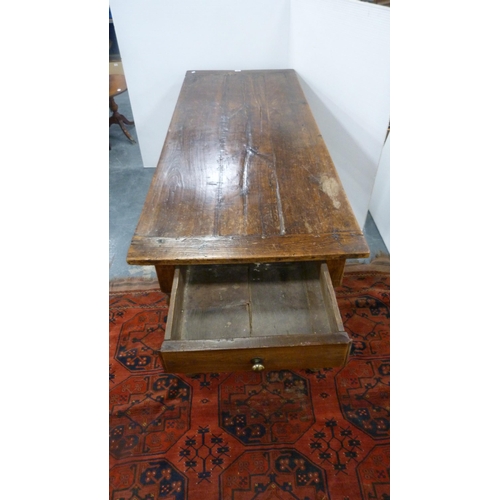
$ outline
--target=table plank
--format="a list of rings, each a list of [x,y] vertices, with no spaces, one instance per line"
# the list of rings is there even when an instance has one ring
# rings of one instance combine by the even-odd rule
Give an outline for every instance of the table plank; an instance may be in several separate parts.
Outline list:
[[[294,70],[268,70],[264,71],[203,71],[187,72],[159,161],[127,258],[130,264],[159,264],[232,263],[313,260],[329,260],[335,258],[357,258],[369,256],[369,249],[353,214],[339,178],[303,93]]]

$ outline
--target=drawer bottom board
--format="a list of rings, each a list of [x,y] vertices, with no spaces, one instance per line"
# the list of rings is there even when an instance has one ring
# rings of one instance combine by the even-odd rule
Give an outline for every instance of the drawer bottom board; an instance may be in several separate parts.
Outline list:
[[[325,299],[321,284],[319,263],[307,263],[288,263],[220,266],[190,266],[180,269],[178,290],[182,293],[182,308],[176,307],[175,313],[178,317],[175,328],[170,335],[173,340],[191,339],[247,338],[257,336],[329,333],[332,329],[327,311],[329,306]]]

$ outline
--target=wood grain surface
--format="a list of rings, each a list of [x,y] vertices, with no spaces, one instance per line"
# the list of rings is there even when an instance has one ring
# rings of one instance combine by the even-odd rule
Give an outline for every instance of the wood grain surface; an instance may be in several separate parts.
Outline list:
[[[368,257],[369,249],[354,216],[332,161],[315,122],[294,70],[269,70],[265,71],[187,71],[161,155],[127,258],[129,265],[175,265],[342,259]]]
[[[160,353],[165,369],[168,373],[190,373],[232,371],[247,371],[252,369],[252,359],[260,358],[266,370],[272,370],[298,368],[319,368],[343,366],[347,361],[351,344],[351,340],[345,332],[338,332],[333,334],[303,335],[298,335],[290,337],[281,337],[277,336],[211,340],[203,340],[164,342]]]

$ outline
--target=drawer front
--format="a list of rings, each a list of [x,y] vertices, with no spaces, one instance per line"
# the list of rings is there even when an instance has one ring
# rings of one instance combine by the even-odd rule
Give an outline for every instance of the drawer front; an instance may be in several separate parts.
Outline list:
[[[165,341],[162,346],[161,355],[165,370],[169,373],[230,372],[254,370],[254,371],[305,368],[318,369],[339,366],[343,366],[347,361],[351,344],[351,340],[345,332],[316,335],[314,339],[304,335],[297,336],[293,339],[288,336],[237,339],[233,340],[183,341]]]
[[[323,263],[306,262],[257,265],[207,266],[183,266],[175,270],[165,337],[160,353],[166,371],[172,373],[225,372],[253,370],[257,371],[296,368],[321,368],[342,366],[347,362],[351,341],[343,327],[327,265]]]

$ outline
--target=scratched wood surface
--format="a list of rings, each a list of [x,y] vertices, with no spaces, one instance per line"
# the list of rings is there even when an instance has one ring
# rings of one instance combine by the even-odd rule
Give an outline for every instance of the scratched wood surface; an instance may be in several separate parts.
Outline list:
[[[332,161],[315,122],[294,70],[269,70],[265,71],[187,71],[159,161],[127,258],[130,264],[144,265],[207,264],[316,260],[367,257],[369,249],[354,216]]]

